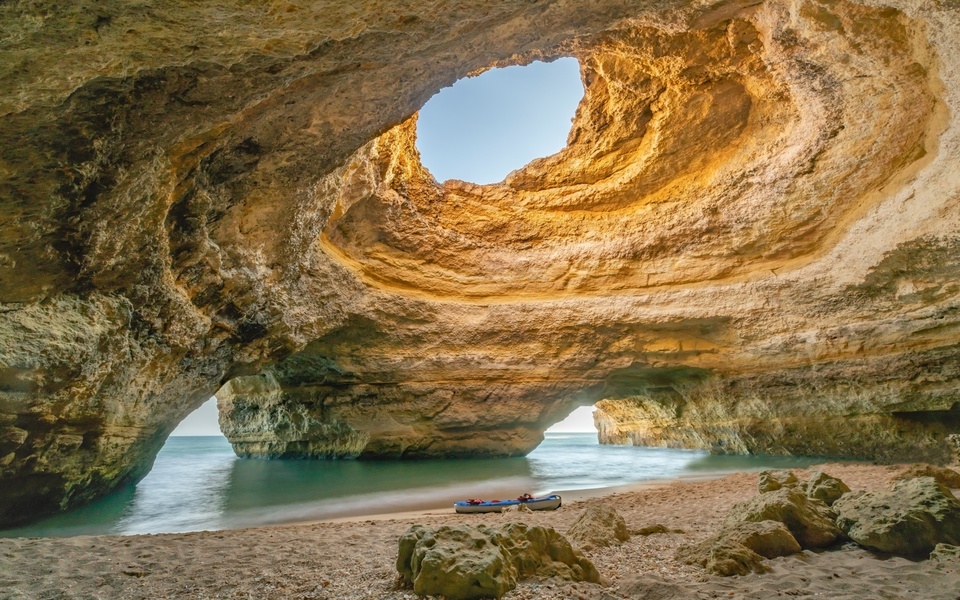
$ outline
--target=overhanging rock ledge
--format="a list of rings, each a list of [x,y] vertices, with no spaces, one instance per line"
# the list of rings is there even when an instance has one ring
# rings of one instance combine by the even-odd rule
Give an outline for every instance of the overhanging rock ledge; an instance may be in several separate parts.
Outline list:
[[[718,451],[830,454],[884,460],[949,458],[948,436],[960,430],[960,127],[960,9],[955,3],[926,1],[598,2],[508,0],[492,4],[447,2],[245,3],[79,1],[69,6],[13,0],[0,4],[0,454],[0,525],[76,506],[142,477],[175,424],[216,392],[224,430],[240,455],[402,457],[524,454],[540,443],[543,430],[577,406],[603,400],[599,420],[606,440],[713,448]],[[414,144],[416,111],[440,88],[478,70],[564,56],[579,59],[585,90],[566,148],[490,185],[435,181],[421,165]]]

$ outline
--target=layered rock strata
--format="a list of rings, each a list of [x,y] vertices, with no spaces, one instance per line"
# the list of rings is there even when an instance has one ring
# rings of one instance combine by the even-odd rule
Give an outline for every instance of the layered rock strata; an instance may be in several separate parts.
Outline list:
[[[607,399],[599,402],[593,416],[602,443],[706,449],[720,454],[765,454],[840,457],[891,462],[914,460],[939,463],[955,461],[956,451],[947,438],[960,427],[960,403],[956,386],[960,368],[953,354],[956,346],[926,351],[916,351],[871,358],[819,363],[757,375],[727,374],[673,388],[647,391],[627,398]]]
[[[960,12],[954,4],[899,0],[886,4],[837,1],[595,2],[509,0],[496,3],[319,3],[306,0],[249,4],[80,2],[69,7],[23,0],[0,4],[0,390],[0,524],[72,506],[142,477],[169,431],[212,392],[220,397],[222,426],[241,455],[383,457],[523,454],[538,445],[544,429],[578,405],[649,398],[643,418],[603,409],[621,439],[682,444],[898,458],[914,445],[935,458],[956,425],[960,314],[960,178],[955,169],[960,139]],[[420,163],[414,144],[416,111],[439,89],[472,72],[562,56],[579,59],[585,91],[564,150],[519,169],[494,186],[435,181]],[[829,445],[838,432],[850,432],[846,443]]]

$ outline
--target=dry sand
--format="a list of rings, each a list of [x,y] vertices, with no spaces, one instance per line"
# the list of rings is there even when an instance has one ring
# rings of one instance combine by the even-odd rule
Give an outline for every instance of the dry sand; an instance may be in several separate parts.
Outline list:
[[[451,510],[228,531],[132,536],[89,536],[61,539],[0,539],[0,598],[33,599],[76,598],[129,599],[177,598],[412,599],[418,596],[397,588],[395,563],[398,537],[412,524],[503,523],[514,519],[567,531],[590,499],[572,501],[568,498],[563,507],[554,512],[458,515]],[[757,474],[744,472],[709,481],[678,482],[606,495],[602,499],[615,505],[632,530],[657,523],[686,532],[635,537],[620,546],[585,552],[605,579],[605,585],[573,584],[549,580],[524,582],[505,599],[670,599],[804,597],[874,599],[960,599],[960,562],[936,563],[882,557],[851,547],[772,560],[772,573],[726,578],[709,575],[699,568],[678,563],[673,554],[680,544],[701,539],[713,531],[733,504],[756,494]],[[835,464],[817,467],[844,480],[853,489],[889,489],[889,479],[900,467]]]

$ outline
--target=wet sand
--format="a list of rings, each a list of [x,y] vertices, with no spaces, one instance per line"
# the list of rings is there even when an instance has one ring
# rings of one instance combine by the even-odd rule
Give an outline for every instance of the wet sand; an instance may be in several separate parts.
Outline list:
[[[175,598],[414,599],[413,592],[396,588],[397,539],[413,524],[501,523],[519,521],[554,527],[563,534],[574,522],[587,503],[601,501],[613,504],[632,530],[658,523],[685,532],[633,537],[623,545],[586,551],[604,578],[604,584],[573,584],[552,580],[526,581],[504,597],[508,599],[642,599],[819,597],[824,598],[903,598],[957,600],[960,596],[960,563],[912,562],[904,559],[879,557],[853,546],[817,553],[809,552],[769,561],[772,573],[723,579],[677,561],[673,554],[681,544],[701,540],[715,530],[733,504],[757,494],[757,473],[739,473],[712,480],[662,482],[628,490],[586,490],[565,494],[563,508],[552,512],[460,515],[447,508],[250,529],[136,536],[85,536],[70,538],[0,539],[0,598],[23,599],[88,598],[119,599]],[[816,467],[844,480],[853,490],[889,489],[889,479],[902,468],[856,464],[829,464]]]

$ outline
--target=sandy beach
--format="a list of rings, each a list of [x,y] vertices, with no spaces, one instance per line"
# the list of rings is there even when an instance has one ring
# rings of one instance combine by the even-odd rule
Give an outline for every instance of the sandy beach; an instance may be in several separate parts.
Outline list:
[[[764,598],[779,597],[960,599],[960,563],[913,562],[875,555],[851,545],[830,551],[804,553],[770,561],[771,573],[723,578],[677,561],[673,555],[681,544],[701,540],[715,530],[732,505],[757,494],[757,473],[739,473],[712,480],[679,481],[605,494],[590,492],[568,495],[562,508],[553,512],[462,515],[443,509],[250,529],[136,536],[87,536],[68,538],[0,539],[0,597],[14,599],[96,598],[109,599],[181,598],[412,599],[418,596],[397,587],[397,539],[413,524],[431,525],[520,521],[553,527],[564,534],[591,501],[612,504],[633,530],[659,523],[684,533],[636,535],[622,545],[585,551],[605,580],[601,585],[547,580],[522,582],[506,599],[603,599]],[[853,490],[888,490],[891,478],[903,467],[829,463],[818,468],[844,480]]]

